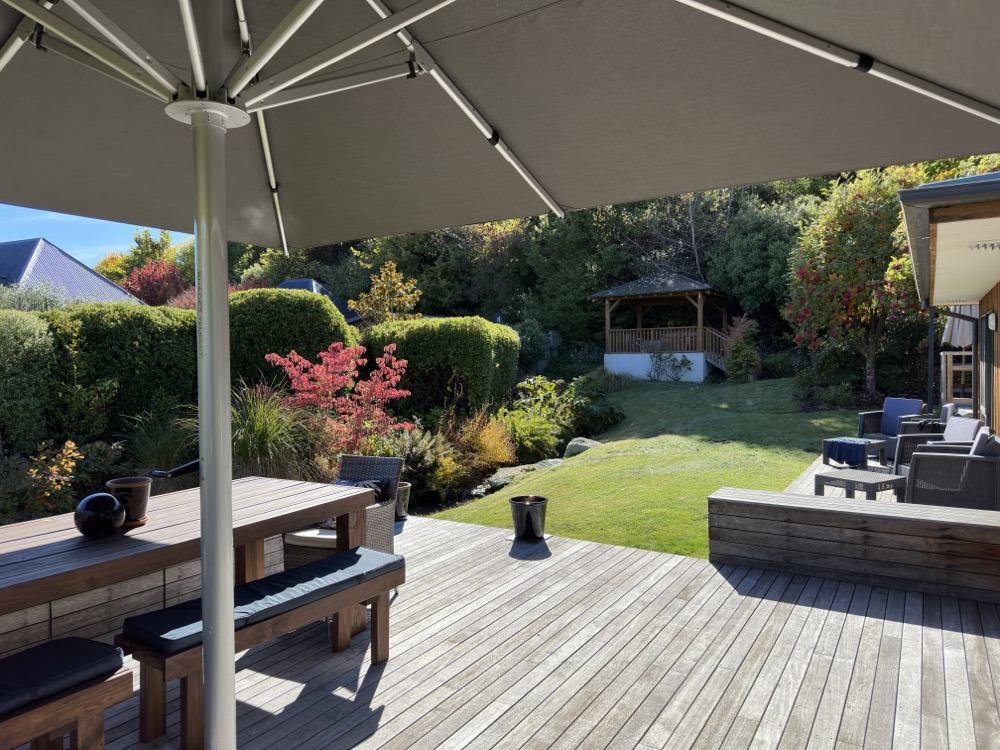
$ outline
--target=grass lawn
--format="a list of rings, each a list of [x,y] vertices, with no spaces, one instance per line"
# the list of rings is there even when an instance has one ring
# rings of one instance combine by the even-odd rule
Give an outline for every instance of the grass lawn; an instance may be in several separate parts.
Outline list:
[[[747,384],[642,383],[611,396],[626,412],[626,420],[598,437],[605,444],[566,461],[562,466],[528,473],[497,493],[436,514],[436,518],[509,528],[512,520],[507,500],[514,495],[535,494],[549,498],[545,532],[561,536],[707,558],[707,496],[722,486],[783,490],[820,454],[822,438],[856,433],[857,413],[847,411],[807,413],[799,412],[790,380],[771,380]]]

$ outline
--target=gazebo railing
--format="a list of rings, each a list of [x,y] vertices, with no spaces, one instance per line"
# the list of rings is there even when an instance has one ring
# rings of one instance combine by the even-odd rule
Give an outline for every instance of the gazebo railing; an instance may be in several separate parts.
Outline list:
[[[628,329],[612,329],[607,332],[606,352],[611,354],[626,353],[637,353],[655,351],[680,352],[697,352],[697,326],[686,327]]]
[[[725,335],[713,328],[705,327],[705,351],[706,359],[712,364],[723,370],[726,370],[725,359],[725,349],[726,339]]]

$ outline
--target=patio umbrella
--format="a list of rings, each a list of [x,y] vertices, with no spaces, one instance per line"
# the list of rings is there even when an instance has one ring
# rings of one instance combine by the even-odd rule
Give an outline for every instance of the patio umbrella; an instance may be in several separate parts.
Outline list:
[[[791,3],[786,0],[745,0],[744,8],[712,0],[294,0],[122,0],[0,0],[0,99],[6,108],[0,127],[4,153],[3,202],[186,231],[195,226],[198,291],[207,742],[214,747],[235,746],[233,659],[226,238],[273,246],[303,246],[603,204],[709,188],[993,150],[1000,122],[994,73],[981,54],[1000,43],[1000,12],[991,0]]]
[[[966,318],[979,319],[979,305],[973,305],[951,306],[951,312],[967,317],[963,318],[949,316],[946,321],[942,337],[942,344],[961,349],[970,349],[973,345],[976,324]]]

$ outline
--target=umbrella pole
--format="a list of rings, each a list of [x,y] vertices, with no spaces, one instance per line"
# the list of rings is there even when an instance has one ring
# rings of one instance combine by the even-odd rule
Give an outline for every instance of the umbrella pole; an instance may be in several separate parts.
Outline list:
[[[233,608],[232,464],[227,244],[226,231],[225,126],[210,113],[202,112],[191,114],[194,148],[196,209],[195,232],[198,315],[199,440],[201,465],[201,546],[203,605],[206,748],[235,748],[236,731]]]
[[[187,92],[166,106],[166,115],[191,126],[193,137],[195,197],[195,266],[196,278],[201,538],[201,550],[205,747],[214,750],[236,750],[235,645],[233,613],[234,599],[234,558],[232,520],[232,457],[226,189],[226,130],[247,125],[251,118],[244,110],[228,103],[225,93]],[[222,82],[221,48],[223,4],[217,0],[203,0],[193,7],[182,1],[182,12],[196,76],[212,90]]]

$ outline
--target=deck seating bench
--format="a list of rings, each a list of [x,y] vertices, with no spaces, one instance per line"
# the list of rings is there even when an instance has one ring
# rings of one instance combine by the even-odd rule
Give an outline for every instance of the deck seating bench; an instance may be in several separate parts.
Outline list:
[[[350,645],[351,623],[349,608],[361,604],[371,603],[371,663],[381,663],[388,659],[389,622],[388,617],[389,592],[405,582],[405,561],[399,556],[361,547],[237,586],[234,593],[235,650],[242,651],[332,615],[331,644],[334,651],[342,651]],[[197,750],[203,746],[201,600],[194,600],[126,619],[115,643],[140,663],[140,741],[148,743],[166,733],[166,683],[179,678],[181,686],[181,750]]]
[[[132,697],[132,672],[123,666],[122,651],[114,646],[81,638],[70,637],[50,641],[0,659],[0,746],[5,750],[30,741],[34,750],[46,750],[63,747],[63,735],[71,735],[71,746],[80,750],[94,750],[104,747],[104,709]]]

